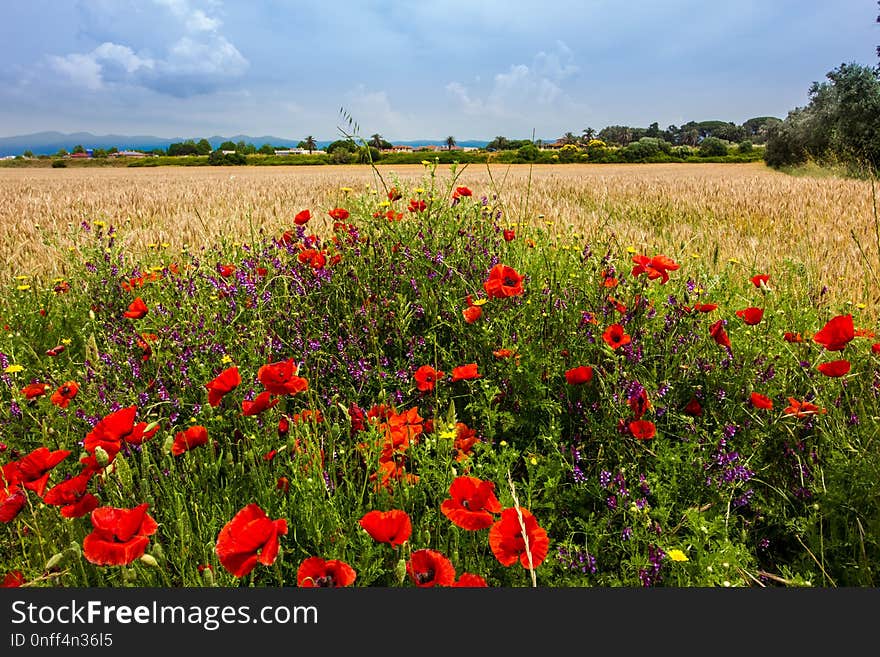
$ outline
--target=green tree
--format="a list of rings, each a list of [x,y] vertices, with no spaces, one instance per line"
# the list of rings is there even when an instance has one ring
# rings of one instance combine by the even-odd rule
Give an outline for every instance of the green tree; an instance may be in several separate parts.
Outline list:
[[[82,154],[86,152],[84,147],[80,144],[78,144],[73,148],[72,153],[75,154]]]
[[[384,140],[380,134],[377,133],[372,135],[368,143],[369,145],[374,147],[378,149],[382,149]]]
[[[258,153],[264,155],[274,155],[275,149],[271,144],[266,143],[262,145],[258,148]]]
[[[202,138],[198,141],[196,145],[197,153],[200,155],[209,155],[213,149],[210,143],[207,139]]]
[[[453,136],[449,136],[446,138],[446,142],[447,150],[452,150],[456,145],[456,141],[454,137]]]
[[[309,135],[300,143],[304,144],[301,147],[309,151],[310,155],[314,150],[317,150],[317,144],[313,136]]]
[[[510,142],[507,137],[501,136],[497,136],[486,145],[486,150],[493,151],[497,151],[508,150],[510,147]]]
[[[229,140],[222,142],[218,148],[218,150],[222,151],[226,150],[231,151],[236,151],[236,144],[233,142]]]
[[[28,158],[33,158],[34,156],[33,152],[30,150],[25,150],[22,154],[23,157]]]
[[[61,148],[57,151],[56,156],[59,157],[65,157],[69,154],[67,150],[63,148]]]

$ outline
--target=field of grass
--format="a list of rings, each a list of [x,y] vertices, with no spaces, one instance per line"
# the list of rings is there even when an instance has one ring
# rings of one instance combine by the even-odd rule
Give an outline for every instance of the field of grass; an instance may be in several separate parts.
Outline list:
[[[638,165],[467,167],[192,168],[0,170],[0,286],[0,578],[33,586],[455,586],[875,586],[880,559],[880,365],[877,226],[870,181],[790,177],[758,165]]]

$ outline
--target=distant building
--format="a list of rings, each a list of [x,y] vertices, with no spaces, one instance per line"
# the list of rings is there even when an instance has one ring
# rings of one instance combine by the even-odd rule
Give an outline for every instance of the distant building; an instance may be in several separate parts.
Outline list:
[[[280,156],[294,155],[311,154],[322,154],[327,151],[316,149],[310,152],[306,149],[302,148],[291,148],[289,149],[277,149],[274,151],[275,155]]]
[[[127,150],[124,150],[108,154],[109,156],[114,157],[146,157],[145,153],[138,151]]]

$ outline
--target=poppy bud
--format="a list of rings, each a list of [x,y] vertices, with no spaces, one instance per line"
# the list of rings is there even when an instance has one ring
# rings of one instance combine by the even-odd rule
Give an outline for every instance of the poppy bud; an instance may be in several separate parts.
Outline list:
[[[108,453],[102,446],[99,445],[95,447],[94,454],[96,460],[99,466],[104,467],[108,465],[110,461],[110,457]]]
[[[395,569],[395,576],[397,580],[398,584],[402,584],[405,580],[407,575],[406,566],[406,560],[402,558],[396,563]]]
[[[153,556],[148,554],[145,554],[140,557],[140,561],[146,565],[152,567],[158,567],[158,562]]]
[[[47,561],[45,566],[45,570],[49,571],[59,566],[59,564],[63,561],[64,557],[64,552],[59,552],[54,555]]]

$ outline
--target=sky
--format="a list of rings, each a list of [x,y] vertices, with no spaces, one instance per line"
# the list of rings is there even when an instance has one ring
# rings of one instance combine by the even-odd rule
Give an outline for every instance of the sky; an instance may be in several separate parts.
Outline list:
[[[843,63],[878,64],[879,10],[876,0],[737,0],[722,2],[687,0],[597,0],[525,2],[517,0],[345,1],[293,0],[0,0],[0,137],[51,131],[189,138],[237,134],[333,140],[355,127],[360,136],[382,135],[386,140],[527,138],[548,139],[616,124],[644,127],[715,119],[740,123],[757,116],[785,117],[790,109],[807,104],[809,86]]]

